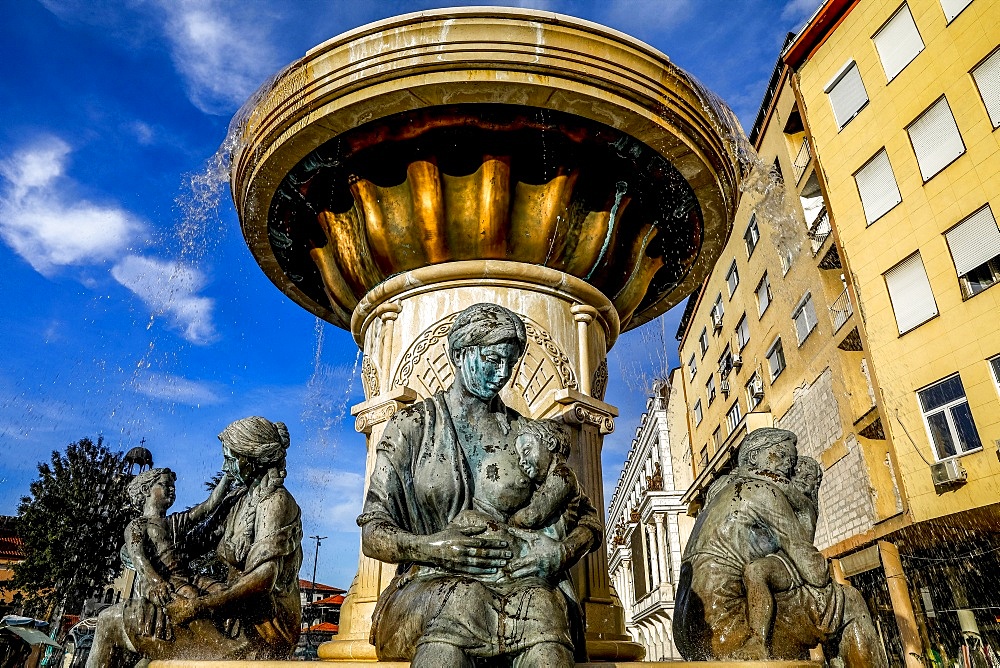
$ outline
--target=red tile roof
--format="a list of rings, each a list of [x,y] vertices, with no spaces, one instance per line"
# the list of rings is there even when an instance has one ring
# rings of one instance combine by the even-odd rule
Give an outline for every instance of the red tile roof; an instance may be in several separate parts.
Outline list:
[[[299,586],[302,591],[311,591],[314,587],[316,591],[335,593],[346,593],[346,590],[336,587],[331,586],[318,582],[314,585],[311,581],[300,578],[299,581]]]
[[[318,600],[310,604],[311,605],[319,606],[328,605],[342,605],[345,599],[344,595],[339,594],[327,597]]]
[[[309,632],[323,632],[338,633],[340,627],[336,624],[326,622],[309,627]]]
[[[23,543],[16,533],[16,518],[9,516],[0,516],[0,559],[11,560],[23,560],[25,556],[23,549]]]

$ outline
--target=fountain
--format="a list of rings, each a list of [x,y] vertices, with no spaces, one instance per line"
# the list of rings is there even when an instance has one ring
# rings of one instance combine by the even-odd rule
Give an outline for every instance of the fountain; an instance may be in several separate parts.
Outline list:
[[[444,341],[459,311],[480,301],[501,305],[523,317],[528,345],[501,397],[508,406],[533,419],[561,416],[574,430],[570,464],[596,507],[604,508],[600,454],[603,437],[614,429],[615,407],[604,401],[608,375],[606,355],[620,333],[652,320],[683,300],[703,281],[727,240],[739,196],[739,157],[728,112],[664,55],[627,35],[576,18],[524,9],[462,8],[408,14],[361,27],[316,47],[278,76],[244,109],[232,158],[231,186],[246,241],[263,271],[291,300],[330,323],[351,331],[363,354],[361,368],[366,400],[351,410],[369,445],[367,471],[371,475],[376,447],[388,420],[398,411],[449,386],[455,377]],[[625,635],[622,611],[609,585],[605,552],[597,549],[574,567],[573,578],[583,613],[587,651],[593,660],[636,661],[643,651]],[[363,556],[343,608],[339,635],[319,649],[325,660],[375,660],[369,637],[373,609],[395,568]]]

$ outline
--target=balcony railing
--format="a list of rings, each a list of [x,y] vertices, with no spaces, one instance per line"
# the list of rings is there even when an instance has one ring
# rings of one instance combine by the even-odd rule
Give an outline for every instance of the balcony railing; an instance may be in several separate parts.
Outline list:
[[[811,151],[808,139],[803,137],[803,142],[793,163],[793,172],[796,183],[801,179],[811,160]]]
[[[830,307],[833,329],[834,332],[838,331],[850,317],[853,313],[853,306],[850,300],[846,287],[843,292],[838,297]]]

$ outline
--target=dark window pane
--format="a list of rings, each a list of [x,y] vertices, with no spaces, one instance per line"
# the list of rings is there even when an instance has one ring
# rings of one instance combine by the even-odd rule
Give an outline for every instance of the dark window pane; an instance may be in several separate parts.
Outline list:
[[[957,454],[955,444],[948,426],[946,417],[944,411],[927,416],[927,420],[933,442],[937,451],[939,460]]]
[[[952,417],[956,427],[962,451],[964,452],[981,448],[982,446],[968,402],[957,405],[951,408]]]
[[[925,413],[952,401],[965,397],[963,385],[959,376],[955,375],[928,388],[919,392],[920,401]]]

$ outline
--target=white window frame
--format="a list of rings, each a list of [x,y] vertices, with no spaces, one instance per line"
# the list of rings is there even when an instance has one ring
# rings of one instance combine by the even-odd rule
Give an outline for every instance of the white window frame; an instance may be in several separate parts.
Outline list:
[[[1000,283],[1000,228],[988,202],[943,233],[954,263],[964,299],[969,299]],[[993,282],[976,291],[968,275],[984,267],[994,275]]]
[[[732,434],[737,429],[743,418],[742,410],[740,406],[739,397],[737,392],[735,402],[729,409],[726,414],[727,434]]]
[[[726,275],[726,282],[729,294],[731,300],[739,284],[739,274],[736,261],[734,258]]]
[[[987,362],[991,369],[992,375],[998,394],[1000,394],[1000,353],[987,359]]]
[[[946,23],[949,25],[971,4],[972,0],[941,0],[942,9],[946,19]]]
[[[920,252],[918,251],[908,256],[886,271],[883,275],[900,336],[914,330],[939,315],[939,311]],[[923,280],[915,272],[906,283],[896,281],[897,290],[901,287],[905,289],[904,293],[895,292],[895,298],[893,288],[894,280],[903,280],[893,278],[894,272],[900,272],[905,271],[903,265],[912,262],[919,262]],[[926,308],[917,314],[923,319],[904,317],[904,321],[900,323],[900,314],[907,315],[911,311],[914,304],[921,304],[926,307],[928,296],[933,308]],[[916,267],[906,267],[911,271],[916,271]]]
[[[894,80],[926,47],[908,5],[904,2],[872,37],[873,42],[880,58],[888,83]],[[915,38],[920,47],[905,53],[899,51],[904,43]],[[914,46],[914,42],[910,41],[911,50]],[[898,58],[898,62],[892,58]]]
[[[747,257],[750,258],[759,242],[760,238],[760,234],[759,227],[756,220],[756,215],[752,214],[746,230],[744,234],[744,239],[747,252]]]
[[[968,151],[965,142],[946,96],[942,95],[923,111],[919,116],[905,127],[924,183],[943,171]],[[928,150],[926,143],[927,138],[933,138],[938,139],[945,136],[945,127],[949,133],[953,129],[954,133],[951,138],[956,139],[961,149],[954,153],[958,146],[951,146],[951,152],[943,152],[944,158],[935,160],[938,154]],[[935,119],[938,123],[937,127],[930,125],[935,131],[927,131],[919,134],[925,141],[915,141],[913,127],[923,128],[925,123],[932,123]],[[942,109],[947,109],[947,117],[943,114]]]
[[[709,342],[708,333],[707,327],[703,327],[703,329],[699,337],[699,346],[702,359],[707,352],[709,346]]]
[[[707,405],[710,406],[713,402],[716,396],[717,396],[717,392],[714,379],[715,375],[711,373],[707,382],[706,385]]]
[[[716,315],[721,319],[724,316],[725,310],[722,297],[721,292],[720,292],[714,305],[712,309],[713,316]]]
[[[973,428],[979,441],[978,447],[972,447],[966,450],[961,450],[962,444],[951,409],[964,404],[968,405],[968,396],[964,388],[960,375],[956,372],[919,389],[915,393],[918,409],[922,416],[928,440],[936,461],[941,461],[958,458],[982,450],[982,439],[980,435],[973,416]],[[957,377],[962,387],[963,393],[961,399],[955,399],[947,403],[929,410],[925,411],[920,399],[920,394],[929,390],[935,386]],[[956,454],[952,455],[941,456],[933,437],[933,434],[928,417],[944,412],[947,425],[953,442],[956,448]]]
[[[689,378],[692,382],[696,376],[697,372],[697,367],[696,356],[692,351],[688,364],[689,368]]]
[[[759,319],[765,313],[773,300],[773,296],[771,290],[767,272],[765,271],[755,291],[758,304],[758,313]],[[765,289],[764,293],[767,299],[765,304],[761,304],[761,288],[764,287]]]
[[[861,166],[853,175],[865,215],[867,226],[871,225],[888,213],[901,203],[902,199],[897,181],[885,148],[883,147]],[[868,178],[868,172],[884,165],[888,167],[888,171],[895,193],[894,197],[890,191],[876,192],[867,185],[874,181]],[[861,185],[863,180],[866,185]],[[880,172],[883,176],[885,172]],[[861,175],[862,180],[858,180]]]
[[[805,342],[818,325],[818,320],[814,304],[811,296],[811,292],[807,292],[800,301],[796,308],[792,313],[792,317],[795,327],[799,347]],[[799,326],[799,316],[805,316],[804,321],[805,325],[804,336]]]
[[[994,130],[1000,128],[1000,45],[974,66],[970,72],[991,123]],[[989,85],[984,92],[984,81],[981,74],[976,74],[984,72],[993,79],[985,81]]]
[[[784,356],[781,338],[778,336],[767,350],[765,357],[768,361],[770,378],[772,382],[779,376],[787,366],[787,361]],[[780,354],[781,366],[775,370],[772,362],[772,358],[776,353]]]
[[[859,68],[854,60],[850,60],[837,72],[828,84],[824,87],[824,91],[827,95],[836,121],[839,132],[868,105],[869,100]],[[865,100],[853,110],[839,110],[834,100],[839,98],[832,94],[840,85],[847,86],[856,80],[862,90]],[[840,117],[843,112],[844,118]]]
[[[695,426],[699,426],[703,420],[703,409],[701,400],[699,398],[696,402],[693,408],[693,413],[695,422]]]
[[[750,333],[748,320],[745,313],[744,313],[737,325],[735,329],[738,350],[742,351],[746,346],[750,340]]]
[[[759,382],[763,390],[763,383],[760,377],[759,371],[755,371],[745,385],[746,399],[747,397],[748,412],[752,412],[754,408],[755,408],[763,402],[763,396],[756,398],[753,396],[752,387],[755,381]]]

